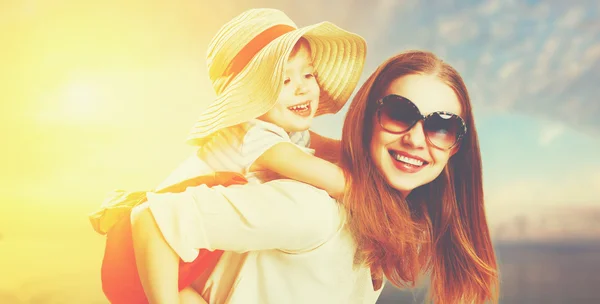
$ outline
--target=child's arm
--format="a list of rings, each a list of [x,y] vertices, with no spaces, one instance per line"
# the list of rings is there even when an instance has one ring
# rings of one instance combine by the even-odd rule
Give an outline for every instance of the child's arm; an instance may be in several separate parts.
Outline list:
[[[326,191],[334,198],[339,198],[344,191],[345,185],[345,177],[342,169],[336,165],[328,161],[304,152],[298,147],[291,143],[285,142],[281,142],[268,149],[254,162],[253,166],[258,166],[275,172],[285,177],[313,185]]]
[[[325,137],[318,134],[310,130],[310,148],[315,150],[315,156],[319,158],[323,159],[335,164],[339,163],[340,159],[341,147],[340,140]]]

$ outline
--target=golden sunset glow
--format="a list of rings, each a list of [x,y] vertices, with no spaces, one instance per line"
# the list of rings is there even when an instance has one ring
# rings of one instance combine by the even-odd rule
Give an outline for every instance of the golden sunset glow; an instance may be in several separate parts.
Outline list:
[[[185,135],[203,106],[215,97],[205,70],[205,54],[208,41],[224,20],[238,12],[233,5],[222,5],[219,9],[207,10],[207,2],[197,1],[170,2],[158,1],[114,1],[92,2],[68,1],[14,1],[0,5],[0,20],[3,55],[0,61],[3,71],[0,84],[2,144],[0,206],[0,302],[11,303],[1,296],[10,293],[24,301],[41,291],[37,285],[46,286],[47,292],[65,287],[45,285],[43,280],[56,280],[68,285],[82,295],[67,295],[69,302],[94,298],[103,301],[98,273],[103,251],[103,238],[92,230],[87,217],[101,202],[107,192],[116,188],[153,189],[192,149],[184,143]]]
[[[566,89],[554,94],[555,84],[549,81],[552,67],[548,62],[571,63],[582,58],[589,61],[576,70],[586,81],[573,81],[584,86],[595,76],[585,69],[600,63],[600,42],[593,39],[600,31],[590,26],[589,32],[581,31],[581,40],[556,39],[570,47],[526,61],[542,65],[532,71],[542,71],[540,79],[527,76],[523,63],[499,62],[512,49],[523,51],[511,57],[524,58],[553,43],[533,39],[527,31],[527,44],[503,49],[490,42],[481,58],[457,48],[462,44],[475,49],[477,35],[501,38],[518,30],[487,28],[469,24],[464,12],[450,16],[438,9],[433,22],[428,20],[430,7],[416,10],[418,1],[283,0],[218,1],[198,0],[168,1],[117,0],[97,1],[65,0],[3,0],[0,6],[0,243],[0,303],[88,303],[106,303],[101,291],[99,270],[103,253],[104,238],[94,232],[87,218],[100,204],[108,192],[115,189],[139,190],[154,188],[194,150],[183,142],[195,119],[215,96],[206,69],[206,52],[210,39],[226,21],[248,8],[269,7],[281,9],[301,26],[327,20],[364,36],[368,43],[367,62],[360,84],[387,57],[409,48],[435,42],[435,52],[443,57],[452,54],[468,54],[448,62],[470,73],[466,81],[473,97],[482,149],[487,210],[491,224],[501,223],[499,233],[512,234],[515,215],[523,214],[551,228],[530,234],[535,236],[562,235],[573,225],[559,221],[565,217],[597,223],[596,218],[580,216],[598,213],[598,198],[600,163],[595,155],[600,147],[589,134],[557,119],[539,128],[538,122],[528,115],[540,109],[555,109],[546,103],[545,95],[520,96],[519,85],[531,82],[537,91],[546,90],[557,96],[572,94]],[[563,116],[577,122],[599,111],[597,105],[586,105],[587,95],[573,97]],[[320,119],[315,124],[324,135],[339,136],[345,111]],[[474,20],[497,20],[484,14],[499,10],[500,1],[483,1],[480,6],[470,10]],[[528,113],[522,121],[506,113],[506,120],[494,120],[488,109],[508,109],[518,112],[526,108]],[[572,30],[581,24],[587,9],[564,15],[566,21],[557,25]],[[557,155],[559,150],[577,154],[569,167],[547,155]],[[542,26],[552,5],[533,10]],[[57,294],[47,302],[40,301],[35,295],[52,295],[58,290],[72,290],[74,294]],[[600,235],[600,226],[578,228],[590,235]],[[578,86],[576,90],[597,97],[597,93]],[[539,212],[556,207],[547,218]],[[522,7],[504,13],[511,17]],[[486,84],[487,75],[499,75]],[[513,77],[521,82],[516,86],[509,82]],[[498,97],[498,101],[488,101],[489,96]],[[587,57],[576,53],[578,46]],[[498,17],[498,24],[510,23]],[[409,27],[419,20],[419,28]],[[513,174],[512,167],[523,170]]]

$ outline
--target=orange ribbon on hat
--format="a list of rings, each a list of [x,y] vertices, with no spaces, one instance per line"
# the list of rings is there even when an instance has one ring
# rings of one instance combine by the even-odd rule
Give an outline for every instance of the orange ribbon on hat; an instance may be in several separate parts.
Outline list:
[[[257,53],[272,41],[281,36],[297,29],[289,25],[279,24],[281,25],[276,25],[262,32],[251,40],[248,44],[243,47],[234,58],[224,75],[236,75],[241,72],[244,68]]]

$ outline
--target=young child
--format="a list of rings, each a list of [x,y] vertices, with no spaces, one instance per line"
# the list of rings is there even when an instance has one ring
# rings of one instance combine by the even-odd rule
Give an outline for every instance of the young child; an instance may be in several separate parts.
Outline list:
[[[309,129],[319,106],[321,91],[311,56],[311,48],[308,41],[301,37],[293,47],[284,68],[281,88],[273,106],[265,113],[248,121],[219,130],[204,138],[193,138],[189,141],[199,146],[195,154],[182,164],[160,187],[179,181],[184,177],[191,177],[219,171],[238,172],[250,181],[262,182],[273,179],[283,177],[302,181],[323,189],[333,196],[337,196],[342,193],[344,186],[344,178],[340,168],[332,163],[314,156],[309,144],[311,137]]]
[[[336,198],[342,194],[345,186],[345,179],[341,168],[323,158],[336,159],[319,151],[337,152],[336,143],[309,131],[314,116],[338,112],[349,98],[357,83],[364,65],[366,44],[363,38],[325,22],[299,29],[284,13],[273,9],[252,9],[241,14],[224,25],[210,43],[208,54],[208,71],[218,98],[202,114],[192,129],[188,142],[199,147],[197,152],[177,168],[158,188],[163,189],[194,177],[225,171],[242,174],[249,182],[262,182],[278,178],[291,178],[323,189]],[[150,301],[162,303],[177,302],[177,263],[169,263],[168,252],[157,252],[145,247],[145,240],[134,240],[135,254],[142,285]],[[182,261],[196,263],[201,250],[203,261],[217,261],[221,252],[196,249],[190,251],[182,239],[193,239],[194,230],[186,225],[202,220],[193,218],[193,206],[182,206],[167,204],[146,206],[142,204],[139,208],[150,208],[166,239]],[[180,302],[194,297],[189,287],[180,292]],[[196,300],[201,302],[199,295]]]

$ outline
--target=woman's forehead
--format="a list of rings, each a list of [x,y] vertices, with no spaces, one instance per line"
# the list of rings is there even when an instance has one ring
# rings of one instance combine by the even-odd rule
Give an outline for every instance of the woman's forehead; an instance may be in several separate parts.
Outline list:
[[[432,112],[441,111],[451,112],[462,116],[462,106],[454,90],[436,76],[417,74],[411,74],[393,80],[388,87],[384,95],[395,94],[400,95],[411,100],[419,109],[424,115]]]

